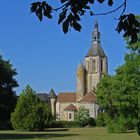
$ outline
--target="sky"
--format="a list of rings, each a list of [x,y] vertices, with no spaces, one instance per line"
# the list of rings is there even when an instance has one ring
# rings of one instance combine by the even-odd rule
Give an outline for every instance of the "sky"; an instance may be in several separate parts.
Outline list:
[[[86,54],[91,45],[91,34],[93,30],[94,21],[98,19],[99,26],[99,30],[101,34],[101,44],[103,48],[108,59],[108,70],[111,75],[115,74],[115,69],[120,65],[124,64],[124,55],[129,51],[125,48],[126,46],[125,42],[122,37],[122,34],[118,34],[115,30],[117,26],[118,21],[113,18],[118,18],[122,10],[120,10],[115,13],[105,16],[101,16],[91,17],[87,14],[81,19],[82,28],[82,32],[77,32],[73,30],[66,34],[63,33],[61,26],[57,24],[58,14],[53,12],[53,20],[44,19],[43,22],[39,22],[36,16],[30,13],[30,5],[34,0],[23,1],[15,0],[11,0],[9,1],[1,1],[0,8],[0,53],[4,59],[9,60],[16,69],[18,74],[15,78],[19,82],[19,87],[15,89],[16,93],[19,95],[25,87],[29,84],[37,93],[48,92],[53,88],[57,95],[60,92],[71,92],[76,91],[76,70],[79,63],[84,60]],[[101,5],[96,2],[92,10],[96,13],[106,12],[115,8],[121,4],[122,0],[117,0],[111,8],[107,6],[107,2]],[[128,0],[126,11],[126,13],[132,13],[139,14],[140,12],[139,5],[140,7],[140,0]],[[55,0],[51,0],[52,4],[58,6]]]

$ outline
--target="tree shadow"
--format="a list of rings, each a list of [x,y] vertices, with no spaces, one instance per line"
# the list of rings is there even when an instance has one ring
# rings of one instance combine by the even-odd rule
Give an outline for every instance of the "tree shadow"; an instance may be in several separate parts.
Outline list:
[[[12,134],[8,133],[10,134],[1,133],[0,135],[0,139],[16,139],[14,140],[19,139],[26,139],[39,138],[37,139],[44,138],[42,139],[46,138],[44,139],[49,139],[53,137],[66,137],[73,136],[77,136],[80,134],[61,134],[55,133],[51,134],[45,133],[47,134],[16,134],[10,133]]]
[[[47,132],[51,132],[60,131],[68,131],[70,129],[66,128],[59,128],[53,129],[55,128],[52,129],[50,128],[43,131]]]

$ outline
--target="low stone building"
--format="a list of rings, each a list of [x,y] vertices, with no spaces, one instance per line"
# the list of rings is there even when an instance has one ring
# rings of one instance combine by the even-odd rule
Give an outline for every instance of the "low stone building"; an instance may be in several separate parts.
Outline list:
[[[99,106],[96,102],[96,94],[95,92],[98,84],[103,76],[108,74],[108,60],[101,46],[100,39],[100,33],[98,28],[98,24],[97,20],[94,24],[94,29],[92,33],[92,41],[91,46],[87,54],[84,59],[85,63],[84,64],[81,62],[78,67],[77,70],[77,91],[73,93],[71,92],[60,93],[56,96],[55,91],[54,93],[53,88],[48,95],[44,96],[46,100],[49,104],[52,111],[52,114],[56,116],[57,120],[69,121],[73,121],[74,119],[75,113],[79,108],[79,107],[83,106],[89,110],[89,113],[90,117],[96,118],[99,110]],[[39,94],[38,95],[42,100],[43,95]]]

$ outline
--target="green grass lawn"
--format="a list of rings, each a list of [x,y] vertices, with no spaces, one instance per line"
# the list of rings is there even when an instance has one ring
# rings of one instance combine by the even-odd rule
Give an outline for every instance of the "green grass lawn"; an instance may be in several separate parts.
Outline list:
[[[50,129],[45,131],[39,132],[26,132],[8,131],[0,131],[0,139],[15,139],[13,140],[22,139],[27,139],[25,140],[32,139],[41,139],[58,140],[140,140],[140,137],[136,134],[138,133],[107,133],[107,132],[106,128],[99,128],[95,127],[97,128],[81,128],[63,129]]]

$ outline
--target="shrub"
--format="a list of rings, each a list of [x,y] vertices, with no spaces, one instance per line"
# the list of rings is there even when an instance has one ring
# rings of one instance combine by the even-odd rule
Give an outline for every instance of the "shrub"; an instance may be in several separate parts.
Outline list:
[[[107,114],[105,113],[99,113],[96,120],[96,125],[99,127],[105,127],[106,125],[107,118]]]
[[[107,128],[108,128],[108,132],[126,132],[130,130],[134,130],[136,126],[137,122],[137,120],[136,119],[132,119],[131,116],[128,115],[127,118],[121,114],[122,115],[120,115],[113,119],[111,118],[108,119]]]
[[[123,116],[119,116],[121,117],[118,117],[114,119],[109,119],[108,122],[107,126],[108,132],[115,133],[126,132],[126,120]]]
[[[77,119],[75,119],[77,124],[81,127],[88,125],[89,117],[90,119],[89,114],[89,110],[82,106],[82,108],[81,106],[75,115],[75,118]]]
[[[92,126],[96,126],[96,122],[94,118],[92,117],[91,116],[88,120],[88,125]]]
[[[78,125],[76,121],[63,121],[61,122],[64,129],[65,128],[74,128],[78,127]]]

